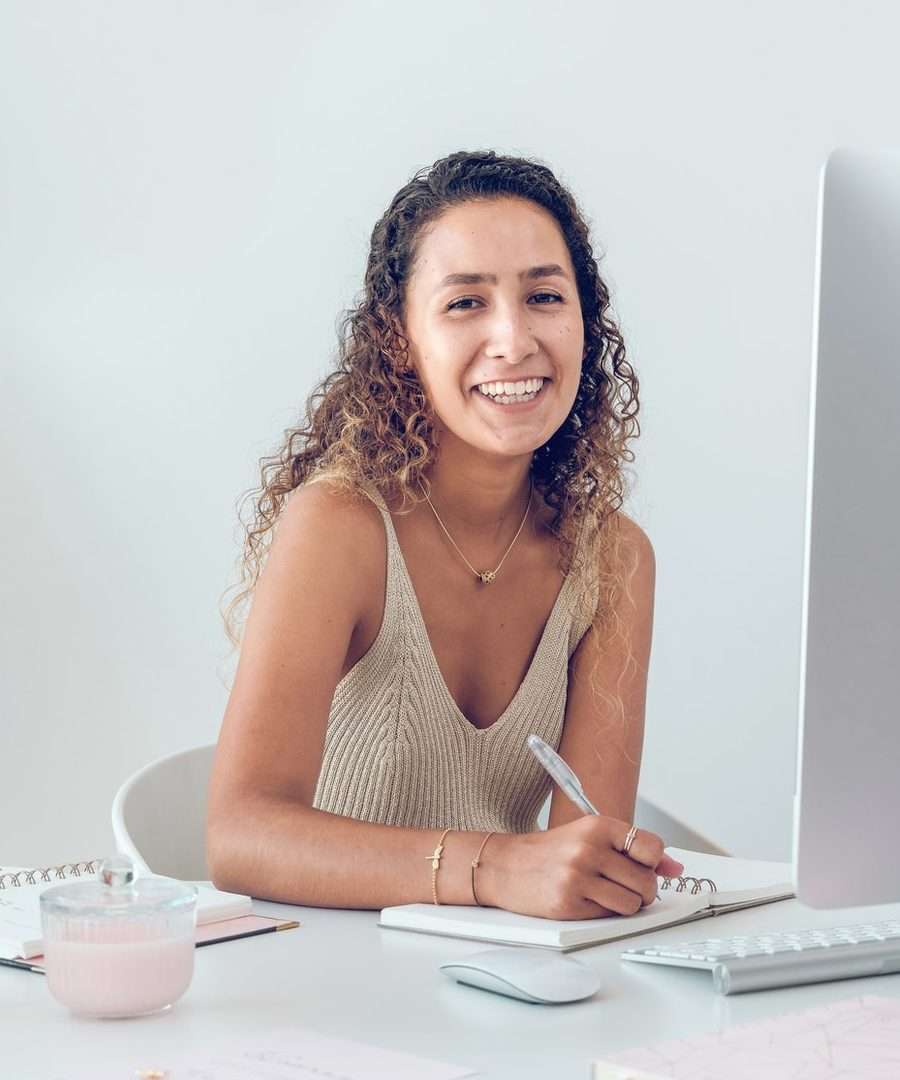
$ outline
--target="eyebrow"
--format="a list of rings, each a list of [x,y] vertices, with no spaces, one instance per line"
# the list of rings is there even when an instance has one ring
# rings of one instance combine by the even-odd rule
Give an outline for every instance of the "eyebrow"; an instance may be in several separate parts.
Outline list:
[[[438,285],[436,291],[452,285],[460,285],[477,284],[485,282],[492,284],[498,284],[497,274],[470,272],[468,273],[455,273],[447,276]],[[546,264],[545,265],[535,266],[519,273],[519,278],[530,280],[554,276],[559,276],[568,279],[568,275],[559,264]]]

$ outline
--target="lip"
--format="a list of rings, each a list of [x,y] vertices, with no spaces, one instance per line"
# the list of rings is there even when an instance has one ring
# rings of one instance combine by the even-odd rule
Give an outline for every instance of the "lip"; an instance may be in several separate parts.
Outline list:
[[[540,390],[532,400],[524,402],[504,405],[494,401],[479,391],[477,386],[472,388],[472,393],[489,408],[511,413],[525,412],[536,408],[540,405],[551,380],[545,377]]]

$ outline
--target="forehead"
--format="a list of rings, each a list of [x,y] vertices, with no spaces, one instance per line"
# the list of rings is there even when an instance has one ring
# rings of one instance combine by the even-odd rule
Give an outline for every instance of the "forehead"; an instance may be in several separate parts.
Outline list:
[[[568,248],[559,225],[551,213],[535,203],[519,198],[499,198],[482,201],[470,201],[448,209],[425,230],[419,244],[412,276],[413,282],[426,290],[447,274],[457,272],[515,272],[539,264],[555,262],[574,275]]]

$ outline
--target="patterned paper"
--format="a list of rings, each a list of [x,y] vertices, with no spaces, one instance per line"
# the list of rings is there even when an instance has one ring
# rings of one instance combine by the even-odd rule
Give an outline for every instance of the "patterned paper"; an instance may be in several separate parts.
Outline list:
[[[661,1080],[852,1080],[898,1080],[900,1076],[900,1000],[871,996],[865,996],[807,1010],[789,1013],[770,1020],[727,1028],[718,1034],[664,1043],[652,1049],[627,1051],[594,1064],[593,1080],[625,1080],[634,1068]]]

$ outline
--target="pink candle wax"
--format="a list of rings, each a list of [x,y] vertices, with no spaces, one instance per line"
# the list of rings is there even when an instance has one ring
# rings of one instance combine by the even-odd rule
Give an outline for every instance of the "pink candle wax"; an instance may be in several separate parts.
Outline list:
[[[50,991],[57,1000],[81,1016],[110,1018],[142,1015],[169,1007],[186,991],[192,979],[194,960],[194,939],[192,934],[179,939],[112,941],[108,943],[61,940],[47,940],[45,950],[46,972]]]

